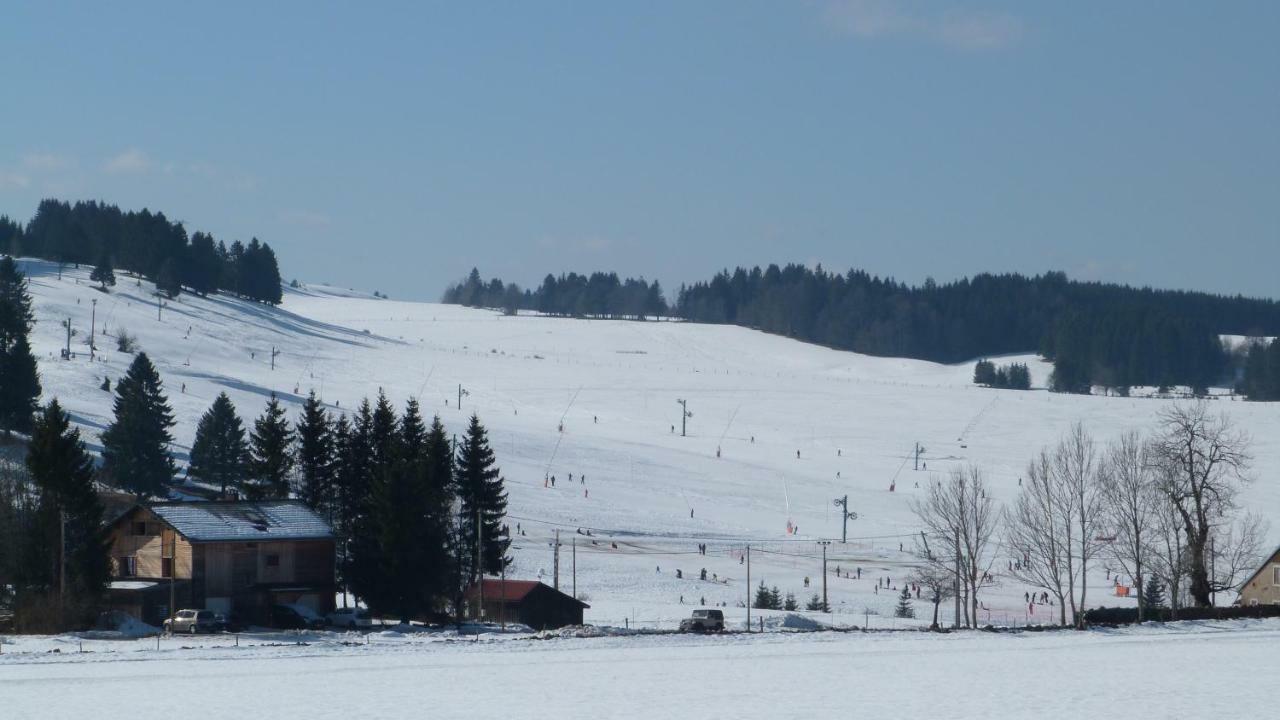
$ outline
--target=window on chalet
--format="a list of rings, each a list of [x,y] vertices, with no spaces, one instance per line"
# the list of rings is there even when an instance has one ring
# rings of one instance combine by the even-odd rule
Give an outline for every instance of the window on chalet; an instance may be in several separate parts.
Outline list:
[[[163,557],[161,560],[162,563],[161,568],[161,577],[166,578],[174,578],[174,559],[171,557]]]
[[[279,554],[269,554],[265,556],[265,563],[267,567],[275,568],[279,567],[280,563],[280,558]]]
[[[136,521],[132,523],[132,534],[136,536],[145,536],[150,534],[148,531],[148,524],[144,521]]]
[[[1280,585],[1280,565],[1272,565],[1273,575],[1273,585]]]
[[[136,558],[132,556],[122,556],[117,559],[117,575],[120,577],[134,577],[136,574]]]

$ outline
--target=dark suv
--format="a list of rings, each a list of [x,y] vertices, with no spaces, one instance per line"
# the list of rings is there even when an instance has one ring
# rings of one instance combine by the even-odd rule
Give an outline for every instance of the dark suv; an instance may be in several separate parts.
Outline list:
[[[287,629],[318,629],[326,626],[326,620],[306,606],[295,604],[277,604],[271,608],[271,625],[276,628]]]

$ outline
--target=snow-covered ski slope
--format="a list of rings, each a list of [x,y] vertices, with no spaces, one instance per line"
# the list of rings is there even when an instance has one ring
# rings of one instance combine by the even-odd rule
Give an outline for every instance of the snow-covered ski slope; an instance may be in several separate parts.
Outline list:
[[[552,533],[562,531],[561,586],[570,589],[576,540],[577,591],[593,605],[587,620],[671,624],[695,602],[728,603],[730,622],[741,622],[743,611],[733,607],[747,595],[743,546],[752,543],[752,578],[804,598],[821,591],[821,539],[841,539],[840,512],[831,501],[846,494],[858,518],[848,524],[849,544],[828,547],[831,573],[863,567],[863,580],[829,578],[830,599],[844,622],[867,622],[866,608],[888,615],[895,593],[875,589],[873,577],[888,576],[900,589],[916,527],[908,504],[934,475],[969,462],[986,469],[998,501],[1010,499],[1029,456],[1080,419],[1102,441],[1129,429],[1149,429],[1165,400],[1069,396],[976,388],[971,384],[972,364],[946,365],[841,352],[736,327],[663,322],[605,321],[518,316],[441,305],[376,299],[362,293],[315,285],[287,291],[282,307],[272,308],[222,296],[182,296],[158,313],[151,284],[125,277],[106,295],[88,281],[89,267],[58,272],[54,264],[23,259],[38,317],[34,340],[46,397],[56,395],[82,427],[93,449],[111,414],[111,395],[99,389],[103,376],[120,377],[132,357],[116,350],[114,337],[98,336],[99,359],[88,362],[87,338],[94,298],[98,330],[112,336],[127,330],[156,363],[177,416],[175,455],[184,462],[198,418],[220,390],[229,393],[248,425],[273,391],[290,405],[290,415],[314,387],[334,412],[346,412],[381,389],[400,407],[411,396],[458,434],[473,411],[487,426],[509,488],[511,527],[525,532],[516,539],[514,577],[552,576]],[[1245,496],[1247,507],[1280,521],[1280,406],[1223,400],[1214,402],[1253,434],[1256,480]],[[1026,622],[1025,587],[1003,578],[984,600],[992,621]],[[68,317],[75,332],[72,361],[59,360]],[[1101,566],[1089,605],[1122,602],[1104,593]],[[1043,386],[1050,366],[1026,355],[1036,385]],[[911,449],[921,442],[927,470],[913,470]],[[681,437],[680,398],[688,401],[688,437]]]

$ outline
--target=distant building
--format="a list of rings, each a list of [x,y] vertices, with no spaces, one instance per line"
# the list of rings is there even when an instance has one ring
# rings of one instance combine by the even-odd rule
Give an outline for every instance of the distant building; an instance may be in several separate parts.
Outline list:
[[[303,604],[322,614],[333,610],[335,594],[335,540],[329,525],[300,501],[252,502],[172,502],[138,505],[118,515],[108,525],[112,577],[109,586],[110,606],[157,625],[178,608],[212,609],[243,623],[267,624],[273,603]]]
[[[466,592],[466,605],[469,618],[492,623],[521,623],[536,630],[553,629],[565,626],[583,624],[583,611],[591,606],[538,581],[483,579],[480,584],[473,584]],[[481,583],[483,587],[484,613],[480,613]]]
[[[1280,604],[1280,547],[1240,586],[1238,602],[1242,606],[1259,605],[1271,605]]]

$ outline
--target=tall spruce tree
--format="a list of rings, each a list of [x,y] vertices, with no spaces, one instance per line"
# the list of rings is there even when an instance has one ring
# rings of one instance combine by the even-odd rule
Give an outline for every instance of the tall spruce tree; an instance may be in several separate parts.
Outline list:
[[[334,524],[335,516],[334,478],[335,470],[335,443],[333,423],[313,389],[303,403],[302,410],[296,425],[296,468],[298,479],[298,493],[303,502]]]
[[[26,279],[11,257],[0,257],[0,429],[7,435],[13,431],[28,433],[32,428],[33,417],[41,390],[36,362],[29,344],[29,334],[34,322]]]
[[[104,291],[107,287],[116,285],[116,279],[109,255],[105,250],[100,255],[97,263],[90,275],[91,281],[100,283],[100,286]]]
[[[456,610],[460,610],[461,571],[457,563],[457,527],[453,515],[456,496],[453,449],[440,417],[435,416],[426,436],[424,491],[427,499],[427,521],[424,526],[421,542],[431,550],[426,559],[429,564],[428,579],[428,596],[444,601],[454,601]]]
[[[36,418],[26,461],[38,494],[35,524],[29,545],[39,556],[38,561],[29,563],[28,585],[46,588],[51,594],[58,591],[61,578],[65,578],[66,593],[61,602],[65,614],[60,624],[64,627],[82,627],[92,618],[104,593],[109,573],[107,547],[101,532],[103,512],[93,484],[93,461],[80,437],[79,430],[71,426],[68,416],[54,398]]]
[[[26,335],[22,333],[7,350],[0,350],[0,427],[6,435],[13,431],[26,433],[31,431],[38,400],[41,390],[37,365]]]
[[[467,578],[474,581],[482,574],[497,574],[511,561],[507,554],[511,542],[503,521],[506,511],[507,497],[500,471],[495,465],[495,457],[487,439],[487,432],[476,415],[473,415],[458,453],[455,475],[461,507],[460,526],[463,544],[462,553],[466,560]],[[476,556],[477,543],[480,548],[480,557]]]
[[[276,395],[272,393],[263,414],[255,420],[250,439],[251,448],[249,465],[252,482],[246,488],[246,495],[252,499],[285,499],[289,497],[289,476],[293,461],[292,450],[293,435],[284,411]]]
[[[394,455],[385,471],[374,479],[372,507],[378,538],[378,572],[369,597],[370,606],[407,622],[430,606],[429,588],[430,550],[426,542],[425,527],[429,521],[428,498],[425,489],[426,430],[416,401],[411,399],[400,422]]]
[[[344,542],[340,565],[344,586],[358,598],[368,597],[376,581],[378,552],[375,521],[371,515],[373,482],[376,476],[371,459],[372,455],[373,411],[366,398],[360,406],[340,447],[339,494],[341,509],[340,533]]]
[[[125,376],[117,382],[113,421],[102,434],[103,471],[112,484],[143,498],[161,495],[174,476],[174,464],[168,448],[172,440],[170,429],[175,424],[172,411],[164,394],[159,375],[145,353],[139,353],[134,359]]]
[[[224,393],[219,394],[209,409],[200,418],[190,456],[189,475],[196,480],[219,487],[221,495],[225,496],[229,487],[237,487],[243,482],[249,458],[243,425],[230,398]]]

